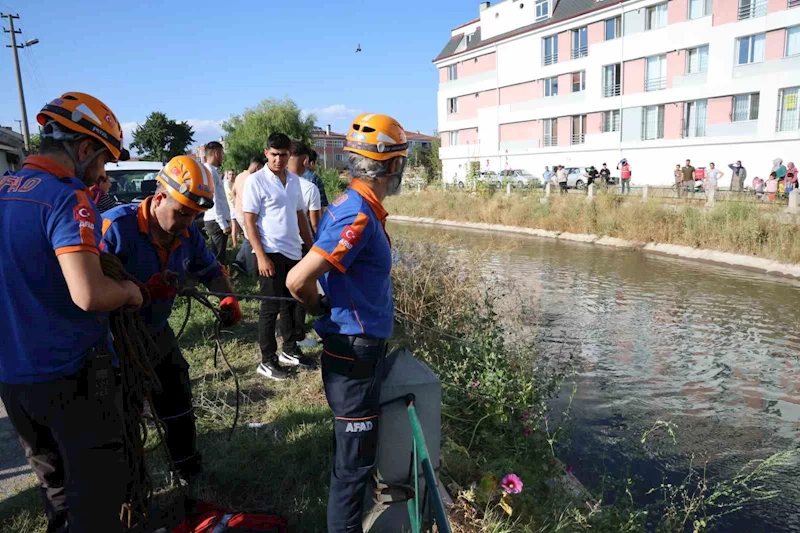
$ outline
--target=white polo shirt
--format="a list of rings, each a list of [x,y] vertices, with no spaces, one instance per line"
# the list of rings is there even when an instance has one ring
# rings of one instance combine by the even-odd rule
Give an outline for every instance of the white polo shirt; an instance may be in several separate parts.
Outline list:
[[[287,181],[285,187],[277,176],[265,166],[262,170],[250,175],[246,182],[242,201],[243,213],[257,214],[257,225],[261,242],[266,253],[279,253],[292,260],[300,260],[302,256],[302,242],[299,231],[297,212],[306,209],[300,185],[300,178],[286,170]]]
[[[321,199],[319,190],[315,184],[301,177],[300,176],[299,181],[304,201],[304,210],[307,216],[309,211],[317,211],[321,210]]]
[[[210,173],[213,181],[214,191],[213,198],[214,206],[205,212],[203,218],[204,221],[216,221],[222,230],[226,230],[230,225],[231,216],[223,182],[217,168],[205,162],[204,166]]]

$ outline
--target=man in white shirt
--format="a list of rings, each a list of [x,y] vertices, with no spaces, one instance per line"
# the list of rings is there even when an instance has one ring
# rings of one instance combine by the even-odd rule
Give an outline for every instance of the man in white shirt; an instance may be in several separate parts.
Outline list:
[[[209,171],[213,180],[214,206],[206,211],[203,218],[205,229],[211,240],[209,248],[221,264],[225,264],[228,235],[231,233],[230,221],[231,217],[223,183],[218,170],[224,161],[224,150],[222,144],[216,141],[205,144],[205,166]]]
[[[303,244],[309,250],[314,243],[305,213],[305,206],[300,185],[300,178],[286,169],[290,154],[291,141],[284,133],[273,133],[268,137],[266,150],[267,166],[248,177],[244,187],[243,206],[245,229],[257,259],[261,296],[292,298],[286,284],[287,273],[302,259]],[[258,326],[261,363],[256,372],[273,380],[284,380],[289,376],[279,363],[313,369],[314,363],[304,357],[296,344],[304,338],[303,324],[297,324],[296,301],[261,301]],[[280,312],[280,321],[278,327],[283,343],[280,357],[277,353],[276,324]]]
[[[310,157],[310,150],[303,142],[294,140],[291,144],[290,151],[290,156],[287,167],[290,172],[300,177],[300,181],[301,189],[305,205],[305,211],[312,230],[312,235],[316,235],[321,215],[321,196],[319,190],[315,184],[303,177],[308,166],[308,162]]]

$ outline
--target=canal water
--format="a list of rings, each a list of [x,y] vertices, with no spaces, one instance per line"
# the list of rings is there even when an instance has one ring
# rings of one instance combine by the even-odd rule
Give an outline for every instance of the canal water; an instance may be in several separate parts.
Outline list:
[[[613,494],[621,481],[634,478],[642,503],[654,501],[642,493],[662,482],[680,482],[693,456],[695,466],[707,462],[710,482],[731,477],[749,461],[797,446],[800,426],[800,281],[641,252],[524,236],[419,225],[392,223],[389,232],[396,239],[434,240],[450,235],[449,246],[483,256],[485,273],[509,298],[526,303],[527,323],[543,355],[555,357],[571,354],[577,363],[576,389],[570,416],[571,445],[561,454],[578,478],[595,493]],[[782,491],[776,499],[750,505],[720,521],[716,531],[777,532],[800,531],[800,481],[795,470],[775,478],[774,486]],[[658,420],[674,423],[677,446],[660,431],[643,446],[641,436]],[[553,410],[564,410],[572,386],[564,388]]]

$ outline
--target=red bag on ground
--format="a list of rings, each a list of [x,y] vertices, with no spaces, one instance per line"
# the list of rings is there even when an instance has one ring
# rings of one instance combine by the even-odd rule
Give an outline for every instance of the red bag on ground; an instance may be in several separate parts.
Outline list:
[[[187,518],[172,533],[286,533],[287,522],[281,517],[275,515],[239,513],[225,510],[206,502],[197,502],[197,513]]]

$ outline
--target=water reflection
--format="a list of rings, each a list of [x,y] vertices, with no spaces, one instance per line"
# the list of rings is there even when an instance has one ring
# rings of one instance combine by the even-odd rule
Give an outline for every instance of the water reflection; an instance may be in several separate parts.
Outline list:
[[[800,343],[796,312],[800,298],[800,281],[663,256],[544,239],[394,223],[389,230],[397,238],[434,239],[444,234],[456,236],[457,246],[485,256],[485,272],[499,287],[508,287],[509,300],[521,298],[534,305],[528,324],[536,333],[541,349],[550,356],[562,352],[566,344],[580,362],[579,393],[575,400],[574,466],[580,478],[590,481],[617,468],[633,469],[644,479],[666,475],[691,454],[710,459],[711,472],[726,476],[750,459],[795,446],[800,429],[800,365],[796,356]],[[799,531],[800,504],[796,504],[800,484],[793,478],[784,482],[781,500],[750,508],[725,522],[723,530],[752,531]],[[658,418],[678,423],[679,448],[651,462],[639,462],[638,438]]]

